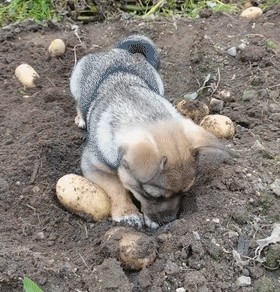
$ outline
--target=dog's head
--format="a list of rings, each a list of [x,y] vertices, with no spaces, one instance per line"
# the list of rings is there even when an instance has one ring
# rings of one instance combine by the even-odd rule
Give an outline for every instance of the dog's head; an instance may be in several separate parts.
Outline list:
[[[180,210],[182,199],[197,180],[199,178],[206,176],[216,170],[224,160],[226,150],[217,141],[212,135],[205,131],[197,132],[197,136],[203,134],[203,138],[198,142],[194,139],[195,143],[191,143],[184,130],[177,126],[177,128],[173,126],[169,129],[165,127],[164,132],[160,129],[153,132],[153,139],[145,139],[129,145],[123,149],[123,156],[121,164],[119,168],[119,176],[125,188],[131,191],[136,199],[141,203],[141,210],[145,217],[154,222],[160,225],[173,221],[178,217]],[[210,141],[203,143],[200,142],[205,139]]]

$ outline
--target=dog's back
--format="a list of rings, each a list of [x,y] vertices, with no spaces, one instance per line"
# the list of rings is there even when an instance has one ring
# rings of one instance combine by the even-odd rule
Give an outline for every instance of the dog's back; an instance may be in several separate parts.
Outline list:
[[[85,119],[87,115],[89,107],[96,98],[101,90],[100,89],[104,84],[108,84],[114,77],[128,75],[137,82],[142,84],[143,87],[147,87],[151,90],[159,94],[163,95],[164,91],[162,82],[156,70],[158,68],[159,62],[158,54],[152,42],[147,37],[136,35],[138,36],[131,36],[120,41],[115,48],[107,52],[101,53],[90,54],[84,57],[78,62],[73,71],[70,80],[70,90],[80,109],[83,117]]]

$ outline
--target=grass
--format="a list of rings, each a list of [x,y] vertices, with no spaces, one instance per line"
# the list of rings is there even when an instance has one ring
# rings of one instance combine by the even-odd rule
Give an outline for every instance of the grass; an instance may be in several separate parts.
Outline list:
[[[20,22],[27,19],[32,19],[39,22],[43,20],[50,20],[58,16],[54,7],[51,0],[12,0],[9,2],[4,4],[0,4],[0,26],[4,25],[11,22]]]
[[[91,18],[90,13],[94,14],[98,13],[99,10],[105,13],[105,17],[119,12],[120,11],[124,11],[133,15],[137,14],[137,15],[145,18],[151,15],[157,15],[167,17],[172,17],[176,15],[186,16],[192,18],[198,18],[201,10],[206,8],[210,9],[214,12],[238,13],[242,9],[243,5],[248,0],[233,1],[230,3],[223,3],[226,1],[220,0],[160,0],[155,3],[151,0],[137,0],[125,4],[125,1],[117,0],[90,1],[82,0],[63,0],[59,1],[47,0],[8,0],[0,2],[0,27],[9,23],[20,22],[28,19],[32,19],[38,22],[45,20],[59,19],[63,17],[58,11],[67,11],[66,7],[73,7],[70,9],[76,12],[86,12],[90,14],[86,16],[90,22]],[[279,0],[266,0],[259,6],[263,9],[271,7],[274,4],[279,3]],[[92,12],[90,7],[94,8]]]

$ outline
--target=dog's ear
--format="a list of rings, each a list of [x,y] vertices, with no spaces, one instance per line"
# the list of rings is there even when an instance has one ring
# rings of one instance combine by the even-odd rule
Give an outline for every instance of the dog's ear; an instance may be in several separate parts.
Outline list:
[[[208,180],[212,178],[217,174],[220,167],[223,163],[229,164],[233,164],[235,155],[234,153],[221,144],[216,144],[214,145],[204,146],[193,149],[192,153],[195,158],[196,163],[196,181],[203,182]]]
[[[156,174],[162,170],[166,164],[167,160],[167,156],[160,155],[157,149],[153,144],[149,142],[143,141],[144,142],[139,142],[132,145],[127,146],[122,159],[121,164],[126,170],[130,171],[133,176],[138,180],[144,183],[148,181],[153,178]]]

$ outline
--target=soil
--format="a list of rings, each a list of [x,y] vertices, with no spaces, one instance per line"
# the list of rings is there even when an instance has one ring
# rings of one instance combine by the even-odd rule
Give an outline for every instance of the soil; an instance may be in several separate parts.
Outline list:
[[[0,290],[4,292],[22,291],[22,277],[28,276],[41,286],[44,291],[58,292],[63,291],[178,291],[280,291],[279,253],[274,256],[273,265],[268,262],[260,263],[254,257],[258,245],[257,240],[270,236],[275,222],[280,222],[279,172],[280,166],[280,5],[265,12],[259,19],[250,21],[233,15],[218,14],[196,20],[178,19],[171,20],[159,19],[148,21],[130,19],[83,25],[79,25],[82,45],[71,29],[71,23],[41,27],[33,25],[23,27],[18,25],[1,30],[0,39],[0,130],[1,159],[0,188]],[[85,132],[74,125],[75,107],[69,91],[69,76],[76,59],[88,53],[109,49],[122,37],[133,32],[142,33],[152,38],[160,51],[161,61],[160,73],[164,81],[167,95],[171,102],[177,103],[185,94],[197,91],[209,73],[215,85],[214,93],[207,90],[197,99],[209,102],[212,97],[225,101],[219,111],[233,120],[236,132],[233,138],[225,141],[226,145],[239,155],[233,165],[225,165],[221,173],[196,198],[197,210],[154,231],[141,230],[156,241],[157,253],[155,261],[144,269],[132,271],[123,266],[116,254],[106,247],[104,235],[114,224],[109,219],[101,222],[91,222],[67,211],[56,199],[55,186],[58,179],[68,173],[81,174],[79,163]],[[14,76],[15,67],[24,62],[29,64],[42,76],[37,88],[25,89]],[[67,45],[66,54],[58,58],[48,59],[47,48],[54,38],[63,38]],[[246,43],[245,48],[237,49],[237,56],[231,56],[226,50]],[[237,279],[243,275],[252,282],[239,286]],[[272,244],[265,248],[265,255],[276,245]],[[233,251],[237,251],[243,261],[237,261]]]

